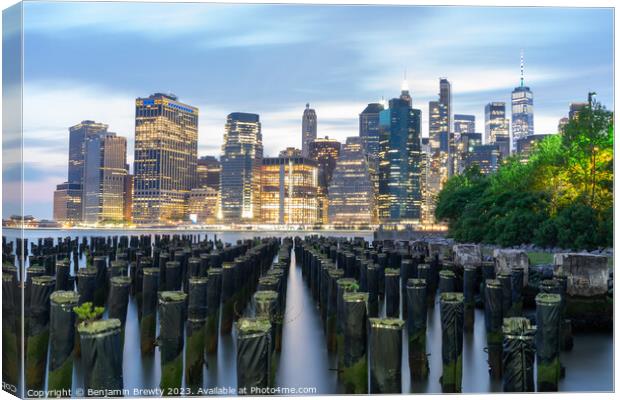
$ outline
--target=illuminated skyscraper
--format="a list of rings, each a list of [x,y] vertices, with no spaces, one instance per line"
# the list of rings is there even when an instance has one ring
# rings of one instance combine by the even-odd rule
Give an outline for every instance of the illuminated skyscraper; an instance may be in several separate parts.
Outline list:
[[[349,137],[343,146],[328,190],[328,208],[329,222],[334,225],[341,226],[359,226],[372,224],[376,220],[374,208],[374,194],[370,177],[370,173],[360,137]]]
[[[182,220],[185,215],[186,195],[196,184],[197,145],[198,137],[198,118],[199,110],[195,107],[179,102],[175,95],[157,93],[145,98],[136,98],[134,175],[134,198],[133,215],[135,224],[149,224],[170,223]]]
[[[306,104],[302,119],[302,157],[308,157],[309,151],[309,145],[312,140],[316,139],[317,135],[317,116],[315,110],[310,108],[310,104]]]
[[[79,183],[80,185],[83,183],[84,165],[84,144],[85,140],[91,137],[106,133],[108,128],[108,124],[99,123],[89,120],[85,120],[80,123],[69,128],[70,135],[69,140],[69,152],[68,175],[68,183]]]
[[[260,192],[261,222],[267,224],[313,225],[318,222],[318,202],[317,198],[318,182],[317,166],[315,161],[295,155],[291,156],[283,155],[283,156],[263,159],[261,170],[261,187]]]
[[[228,115],[225,127],[224,142],[222,146],[220,180],[221,216],[224,223],[243,222],[254,222],[260,219],[260,175],[263,152],[261,125],[258,114],[236,112]]]
[[[412,223],[419,222],[421,197],[420,182],[420,165],[421,157],[420,139],[421,131],[420,127],[421,119],[421,110],[412,109],[408,102],[401,93],[401,98],[390,99],[389,108],[380,113],[380,155],[378,203],[378,217],[381,222],[395,222]]]
[[[318,191],[317,195],[319,207],[318,221],[324,224],[328,224],[328,188],[331,182],[334,170],[340,153],[341,145],[337,140],[326,138],[317,138],[310,143],[309,158],[313,160],[317,163],[318,171]]]
[[[199,158],[197,162],[197,187],[201,188],[209,187],[219,191],[221,166],[219,161],[215,157],[211,156],[204,156]]]
[[[462,173],[465,169],[467,162],[468,155],[473,152],[475,147],[482,145],[482,134],[473,132],[465,132],[460,134],[460,136],[457,142],[457,173]]]
[[[506,117],[506,106],[504,102],[490,102],[485,107],[485,144],[496,144],[503,158],[508,157],[510,153],[510,132],[509,121]]]
[[[72,224],[79,223],[82,219],[82,184],[65,182],[56,186],[53,199],[53,219],[59,223]]]
[[[429,142],[429,138],[427,137],[421,139],[421,146],[420,177],[421,206],[420,207],[420,220],[422,224],[431,224],[435,222],[434,213],[434,199],[429,190],[429,185],[431,182],[430,170],[431,154]]]
[[[454,134],[451,130],[451,110],[452,106],[451,91],[451,83],[445,78],[440,78],[439,83],[439,100],[429,102],[429,151],[426,162],[426,168],[428,169],[426,193],[427,199],[425,200],[427,211],[427,219],[426,223],[433,223],[434,217],[435,204],[439,193],[448,179],[454,172],[456,160],[454,154],[456,151],[454,140]]]
[[[500,150],[496,144],[487,144],[473,147],[472,151],[467,154],[464,160],[464,168],[468,168],[477,164],[483,174],[488,174],[494,172],[496,172],[499,167],[502,158]]]
[[[103,134],[86,139],[84,146],[84,179],[82,209],[83,221],[88,223],[123,222],[125,218],[125,187],[127,175],[126,154],[127,140],[111,132]]]
[[[367,155],[371,158],[377,158],[380,150],[379,129],[379,113],[384,110],[384,106],[379,103],[369,103],[365,109],[359,115],[359,135],[362,139],[362,144]]]
[[[533,94],[528,86],[524,86],[524,72],[523,55],[521,55],[521,72],[520,85],[514,89],[511,96],[512,104],[512,151],[517,152],[517,141],[528,136],[534,135],[534,121]]]
[[[457,136],[463,133],[475,133],[475,116],[473,115],[458,114],[454,114],[454,132]],[[455,140],[458,140],[458,137],[455,137]]]

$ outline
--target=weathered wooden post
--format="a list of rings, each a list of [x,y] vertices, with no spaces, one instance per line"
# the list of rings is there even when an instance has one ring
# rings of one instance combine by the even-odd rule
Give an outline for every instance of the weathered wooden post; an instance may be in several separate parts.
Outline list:
[[[534,392],[534,375],[535,337],[536,327],[531,327],[528,319],[520,317],[504,318],[503,333],[504,333],[503,346],[503,392]]]
[[[55,291],[50,297],[51,306],[50,319],[50,352],[48,382],[48,390],[53,391],[70,391],[72,384],[73,360],[75,345],[76,317],[73,308],[77,306],[79,301],[79,295],[73,291]]]
[[[121,322],[117,319],[110,319],[106,320],[100,320],[88,323],[80,323],[78,326],[78,332],[80,336],[82,360],[82,366],[84,374],[84,389],[88,392],[89,388],[96,391],[113,391],[120,392],[123,388],[123,375],[122,373],[123,355],[120,336],[121,328]]]
[[[220,303],[222,283],[222,268],[210,268],[208,271],[207,296],[207,309],[206,332],[206,345],[205,350],[206,354],[214,354],[217,352],[219,331],[220,307]]]
[[[255,319],[241,318],[238,322],[237,327],[238,331],[237,338],[237,378],[238,394],[262,394],[260,393],[253,393],[252,390],[262,390],[267,389],[271,386],[270,377],[270,365],[271,345],[270,341],[271,333],[271,326],[268,320],[264,319]]]
[[[157,295],[159,282],[159,268],[145,268],[143,271],[142,308],[142,317],[140,321],[141,341],[141,354],[152,353],[155,347],[156,321],[157,299]]]
[[[553,391],[557,391],[561,372],[560,357],[559,329],[560,321],[561,296],[557,294],[547,293],[539,293],[536,297],[536,316],[537,328],[536,343],[537,365],[537,391],[542,392]]]
[[[441,380],[442,392],[447,393],[460,393],[462,389],[462,360],[463,338],[463,296],[461,293],[448,292],[440,294],[440,311],[442,327],[442,358],[443,368]]]
[[[169,395],[174,394],[174,389],[181,388],[183,371],[183,351],[184,341],[183,328],[185,311],[184,311],[187,295],[181,291],[163,291],[158,294],[160,328],[158,341],[160,349],[161,361],[161,374],[160,387],[164,391],[163,395]]]
[[[50,297],[55,288],[55,277],[44,275],[31,278],[30,289],[31,294],[27,320],[25,348],[26,353],[25,366],[25,372],[26,388],[37,390],[43,389],[48,350],[50,311]]]
[[[488,360],[490,371],[492,378],[497,379],[501,378],[502,354],[502,343],[503,339],[502,330],[503,317],[502,300],[503,291],[500,281],[495,279],[490,279],[486,281],[485,305],[485,322],[487,342]]]
[[[368,394],[368,367],[366,341],[367,337],[367,317],[366,306],[368,295],[364,293],[348,292],[343,294],[343,354],[342,363],[339,363],[339,371],[342,370],[341,375],[345,393],[350,394]]]
[[[404,321],[400,319],[391,319],[369,318],[369,324],[370,328],[369,347],[370,358],[369,362],[370,368],[370,394],[401,393],[401,370],[402,348],[402,329],[404,325]]]
[[[193,276],[188,279],[188,316],[186,332],[187,340],[185,359],[185,378],[187,386],[193,389],[197,389],[201,386],[203,378],[204,351],[206,344],[207,291],[208,281],[207,277]],[[190,271],[193,263],[190,257]]]
[[[471,265],[465,265],[463,273],[463,285],[464,307],[464,332],[473,332],[475,317],[475,285],[477,272],[478,268]]]
[[[386,318],[399,318],[400,314],[400,286],[399,282],[400,278],[400,271],[396,269],[387,268],[384,273],[385,287],[385,298]]]
[[[408,308],[407,321],[408,343],[408,354],[411,381],[416,381],[426,379],[429,373],[429,367],[426,349],[427,307],[426,281],[422,279],[410,279],[407,283],[407,298]]]

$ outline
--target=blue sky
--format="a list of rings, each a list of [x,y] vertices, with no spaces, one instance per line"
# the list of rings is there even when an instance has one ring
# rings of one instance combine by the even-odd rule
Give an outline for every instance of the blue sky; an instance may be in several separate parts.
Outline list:
[[[319,135],[341,139],[358,134],[358,115],[367,103],[398,96],[405,68],[415,108],[423,110],[423,135],[428,131],[428,102],[437,98],[439,77],[447,77],[452,83],[454,113],[475,114],[477,131],[483,131],[483,106],[490,101],[509,101],[511,90],[518,84],[520,49],[524,50],[526,63],[525,78],[535,96],[535,133],[554,133],[559,119],[567,114],[568,102],[585,100],[588,91],[595,90],[600,101],[613,110],[613,14],[611,9],[372,6],[188,4],[175,3],[78,3],[28,2],[24,9],[25,39],[24,82],[25,190],[42,194],[26,201],[25,212],[51,218],[54,185],[67,179],[68,127],[86,118],[109,124],[111,130],[128,138],[130,163],[133,159],[133,99],[159,91],[175,93],[181,101],[200,107],[199,154],[219,155],[226,114],[236,111],[260,113],[266,154],[272,155],[287,146],[301,146],[301,117],[306,101],[317,110]]]

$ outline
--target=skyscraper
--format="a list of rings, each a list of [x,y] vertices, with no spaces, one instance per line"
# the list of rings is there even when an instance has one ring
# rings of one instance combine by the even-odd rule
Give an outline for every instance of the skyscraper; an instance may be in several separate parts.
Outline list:
[[[316,161],[301,157],[297,154],[289,154],[285,152],[280,157],[266,158],[262,159],[260,197],[261,195],[260,208],[261,222],[267,224],[280,224],[313,225],[318,221],[318,202],[317,198],[318,178]]]
[[[534,121],[533,98],[533,94],[530,89],[530,88],[524,85],[524,72],[523,55],[521,55],[521,72],[520,85],[513,90],[511,95],[512,105],[512,151],[517,152],[517,141],[520,139],[534,134]]]
[[[429,143],[428,150],[431,152],[427,155],[426,164],[427,172],[426,191],[425,207],[427,208],[426,215],[426,223],[434,223],[434,213],[437,196],[450,176],[454,173],[456,160],[453,155],[456,151],[454,140],[454,134],[451,130],[451,110],[452,106],[450,82],[445,78],[440,78],[439,83],[439,100],[429,102]]]
[[[328,192],[328,205],[329,222],[334,225],[341,226],[355,226],[368,225],[375,222],[374,207],[374,195],[368,166],[361,138],[357,137],[349,137],[344,144],[331,181]]]
[[[307,102],[303,115],[302,120],[302,157],[308,157],[309,149],[309,143],[317,137],[317,116],[315,110],[310,108],[310,106]]]
[[[210,187],[219,192],[220,179],[221,165],[219,161],[216,157],[212,156],[204,156],[199,158],[197,162],[197,187],[201,188]]]
[[[473,132],[462,132],[457,141],[457,150],[456,154],[457,162],[457,168],[456,172],[460,174],[465,170],[467,163],[467,158],[469,154],[473,152],[475,147],[482,145],[482,134]]]
[[[87,138],[84,145],[84,176],[82,210],[83,220],[88,223],[121,222],[125,220],[125,189],[127,173],[126,158],[126,139],[111,132]]]
[[[221,157],[220,190],[221,204],[220,208],[223,221],[227,223],[236,222],[253,222],[260,219],[260,174],[263,151],[261,124],[259,120],[259,115],[239,112],[228,114],[225,127],[224,140]]]
[[[508,157],[510,153],[510,131],[509,122],[506,118],[506,107],[505,102],[490,102],[485,107],[485,144],[497,144],[500,152],[503,158]]]
[[[463,133],[475,133],[475,116],[473,115],[458,114],[454,114],[454,131],[455,135],[459,135]],[[458,141],[458,137],[454,139]]]
[[[385,108],[383,104],[379,103],[369,103],[365,109],[359,115],[359,135],[362,141],[362,145],[366,155],[372,183],[373,185],[373,191],[375,198],[375,205],[379,187],[378,179],[380,144],[380,114]],[[410,97],[407,84],[405,80],[403,88],[406,92],[405,96],[409,96],[405,101],[410,101]]]
[[[419,222],[421,197],[420,184],[420,135],[421,111],[416,109],[412,109],[408,101],[403,99],[405,93],[401,93],[401,97],[390,100],[388,109],[384,110],[380,113],[380,155],[378,205],[378,215],[381,222],[395,222],[412,223]]]
[[[329,224],[328,217],[328,191],[341,149],[341,145],[338,140],[326,138],[317,138],[310,143],[309,158],[313,160],[317,163],[318,173],[318,190],[317,194],[319,209],[318,222],[325,224]]]
[[[84,144],[85,140],[91,137],[106,133],[108,128],[108,124],[99,123],[89,120],[85,120],[80,123],[69,128],[70,135],[69,140],[69,152],[68,175],[68,183],[79,183],[80,185],[83,183],[84,165]]]
[[[187,193],[196,185],[196,174],[199,110],[195,107],[179,102],[176,96],[169,94],[156,93],[146,98],[136,98],[134,174],[134,200],[133,215],[135,224],[152,224],[176,222],[184,218]]]
[[[464,168],[468,168],[477,164],[483,174],[488,174],[496,171],[499,167],[502,156],[497,144],[487,144],[483,145],[474,146],[471,152],[468,152],[464,160]]]
[[[365,153],[371,158],[377,158],[380,150],[379,135],[379,113],[385,109],[381,103],[369,103],[365,109],[359,114],[359,135],[362,139],[362,143]]]

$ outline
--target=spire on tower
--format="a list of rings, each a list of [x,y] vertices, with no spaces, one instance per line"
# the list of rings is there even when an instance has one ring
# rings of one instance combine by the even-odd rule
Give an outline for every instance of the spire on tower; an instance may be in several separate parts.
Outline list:
[[[407,71],[405,67],[404,73],[404,77],[403,81],[401,85],[401,91],[406,92],[404,91],[409,91],[409,87],[407,79]]]
[[[523,87],[524,85],[524,54],[523,49],[521,49],[520,64],[520,86]]]

